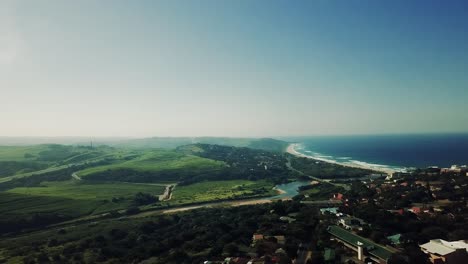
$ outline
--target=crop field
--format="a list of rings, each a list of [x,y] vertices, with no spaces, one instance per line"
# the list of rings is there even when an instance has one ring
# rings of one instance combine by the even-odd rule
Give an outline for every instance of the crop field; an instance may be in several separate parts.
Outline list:
[[[226,181],[212,181],[202,182],[184,186],[177,186],[174,191],[171,202],[171,204],[180,204],[204,202],[225,199],[235,199],[259,196],[265,196],[274,195],[277,193],[272,189],[273,184],[263,181],[233,180]]]

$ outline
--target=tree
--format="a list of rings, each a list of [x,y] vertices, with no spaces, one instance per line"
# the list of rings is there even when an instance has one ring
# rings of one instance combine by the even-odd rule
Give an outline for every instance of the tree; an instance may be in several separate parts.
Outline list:
[[[233,256],[237,254],[239,251],[239,249],[237,245],[233,243],[229,243],[224,246],[223,251],[227,253],[229,256]]]

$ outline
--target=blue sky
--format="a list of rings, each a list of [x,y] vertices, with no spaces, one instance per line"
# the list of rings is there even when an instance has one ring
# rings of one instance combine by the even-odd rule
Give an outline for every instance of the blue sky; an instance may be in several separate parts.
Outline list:
[[[0,1],[0,135],[11,136],[285,136],[329,134],[418,133],[433,132],[468,132],[468,43],[468,4],[464,1],[235,1],[109,1],[7,1]]]

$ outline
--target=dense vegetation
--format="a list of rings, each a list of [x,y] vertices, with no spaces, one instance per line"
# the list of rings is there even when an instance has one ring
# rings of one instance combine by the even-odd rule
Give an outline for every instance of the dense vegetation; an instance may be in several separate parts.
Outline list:
[[[36,162],[30,161],[0,161],[0,177],[2,177],[12,175],[19,173],[26,173],[44,169],[47,168],[47,165]]]
[[[282,152],[288,147],[288,143],[284,141],[267,138],[234,138],[212,137],[198,137],[194,138],[182,137],[155,137],[151,138],[124,140],[116,142],[104,142],[104,144],[112,145],[117,147],[142,149],[155,148],[162,148],[173,149],[181,146],[199,143],[204,144],[218,145],[238,147],[247,147],[255,149],[267,150],[268,151]]]
[[[223,178],[228,179],[241,179],[256,180],[267,179],[273,182],[278,183],[286,182],[288,179],[297,177],[297,175],[291,172],[287,166],[287,159],[285,158],[285,154],[246,148],[240,148],[227,146],[200,144],[196,144],[179,147],[177,150],[181,152],[199,156],[205,158],[224,162],[228,167],[222,171]],[[194,182],[194,178],[187,182]]]
[[[220,258],[224,254],[235,256],[241,256],[251,252],[258,254],[274,253],[277,247],[267,241],[258,245],[254,248],[250,247],[252,234],[257,233],[268,235],[284,235],[287,239],[285,248],[284,263],[289,263],[290,259],[295,257],[299,244],[304,241],[312,240],[314,231],[318,223],[318,217],[317,210],[307,208],[296,202],[283,203],[279,202],[275,204],[237,207],[224,209],[206,209],[196,210],[176,215],[165,215],[148,218],[119,221],[108,220],[97,223],[57,230],[53,230],[32,234],[27,238],[5,241],[0,242],[0,247],[5,248],[3,258],[23,260],[27,263],[46,262],[60,263],[66,260],[87,263],[133,263],[147,260],[153,263],[177,264],[188,263],[202,263],[205,259]],[[280,215],[296,213],[297,222],[293,224],[286,224],[279,220]]]
[[[175,150],[151,150],[136,158],[120,163],[95,167],[78,172],[81,177],[87,180],[94,181],[152,182],[178,182],[180,186],[203,181],[240,179],[255,180],[267,179],[277,183],[286,181],[290,178],[295,177],[286,166],[286,160],[283,153],[277,153],[268,151],[217,145],[195,144],[180,147]]]
[[[288,243],[282,248],[287,252],[280,256],[287,264],[295,256],[299,243],[327,240],[325,229],[330,222],[320,222],[317,211],[297,202],[302,199],[328,199],[333,193],[346,191],[338,184],[321,182],[301,189],[301,194],[292,201],[258,206],[194,211],[172,216],[154,216],[170,210],[185,209],[204,203],[210,206],[221,206],[238,203],[229,201],[258,197],[270,197],[276,195],[273,185],[298,179],[311,180],[308,175],[323,178],[358,177],[372,172],[365,170],[350,168],[295,157],[282,152],[287,143],[268,139],[241,141],[245,145],[257,148],[238,147],[197,143],[178,147],[172,150],[157,149],[124,150],[105,147],[98,148],[46,145],[31,147],[5,147],[0,153],[0,161],[10,165],[4,168],[15,175],[0,178],[0,234],[10,233],[4,238],[10,242],[0,242],[0,258],[29,262],[124,263],[148,259],[152,263],[198,263],[207,258],[219,258],[224,255],[240,256],[269,254],[273,256],[280,247],[272,240],[265,241],[254,247],[250,247],[251,237],[255,231],[271,235],[286,234]],[[296,222],[287,224],[278,217],[293,214]],[[18,237],[15,241],[8,238],[17,236],[18,232],[28,233],[27,238]],[[170,193],[160,201],[158,195],[162,194],[167,187]],[[59,224],[63,229],[50,228],[50,224]],[[314,251],[323,246],[314,244]],[[352,195],[357,190],[353,189],[347,195]],[[42,232],[29,233],[45,228]],[[215,205],[213,201],[224,201]]]
[[[373,171],[365,169],[347,167],[307,158],[291,157],[291,166],[295,169],[300,171],[307,175],[319,178],[326,179],[352,178],[359,178],[373,173]]]

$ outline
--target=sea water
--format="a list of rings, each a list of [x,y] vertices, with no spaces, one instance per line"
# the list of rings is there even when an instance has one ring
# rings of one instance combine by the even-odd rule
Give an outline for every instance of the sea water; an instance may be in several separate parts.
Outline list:
[[[299,143],[295,150],[306,155],[336,162],[374,167],[389,168],[397,170],[403,170],[407,168],[435,166],[443,167],[447,167],[455,164],[462,165],[468,164],[468,134],[414,134],[410,135],[377,135],[343,136],[324,136],[306,137],[284,138],[286,140]]]

